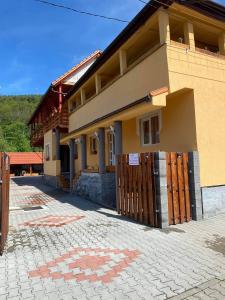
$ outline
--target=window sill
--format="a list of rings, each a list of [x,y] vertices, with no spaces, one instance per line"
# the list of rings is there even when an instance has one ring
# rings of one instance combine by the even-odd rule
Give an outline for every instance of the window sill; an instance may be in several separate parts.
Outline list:
[[[141,144],[141,147],[146,147],[159,146],[160,145],[160,141],[159,143],[151,144]]]

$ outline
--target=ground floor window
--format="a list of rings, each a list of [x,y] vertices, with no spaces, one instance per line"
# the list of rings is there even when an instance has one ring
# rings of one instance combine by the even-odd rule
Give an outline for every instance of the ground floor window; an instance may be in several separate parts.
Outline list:
[[[108,155],[109,159],[108,160],[109,166],[114,166],[115,164],[115,138],[113,132],[108,132],[108,137],[107,135],[108,143]]]
[[[49,144],[46,144],[45,147],[45,159],[46,161],[50,160],[50,149],[48,148],[50,148]]]
[[[97,138],[95,136],[91,136],[90,139],[90,153],[93,154],[97,154]]]
[[[161,124],[160,116],[160,112],[159,112],[148,115],[140,120],[140,131],[141,142],[142,146],[147,146],[160,143],[160,122]]]

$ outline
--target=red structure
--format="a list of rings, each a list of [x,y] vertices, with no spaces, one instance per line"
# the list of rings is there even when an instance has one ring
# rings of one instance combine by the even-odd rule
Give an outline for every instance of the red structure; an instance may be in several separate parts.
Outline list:
[[[84,68],[93,61],[97,59],[101,55],[101,51],[98,50],[93,53],[67,72],[52,82],[45,94],[43,96],[40,103],[34,112],[30,119],[28,123],[30,130],[31,145],[34,147],[42,147],[44,142],[44,135],[47,131],[58,128],[61,133],[68,133],[68,105],[66,101],[64,101],[65,96],[69,91],[74,84],[78,79],[78,77],[70,81],[70,77]]]
[[[10,174],[12,175],[19,176],[28,174],[31,175],[35,173],[36,174],[41,174],[43,169],[43,156],[42,152],[9,152],[7,153],[10,159]]]

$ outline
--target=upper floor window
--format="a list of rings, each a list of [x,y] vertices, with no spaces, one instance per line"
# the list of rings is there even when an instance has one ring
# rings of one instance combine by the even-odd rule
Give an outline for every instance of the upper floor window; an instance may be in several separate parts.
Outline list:
[[[149,115],[149,116],[142,119],[141,119],[140,123],[141,137],[141,142],[142,146],[147,146],[156,144],[160,143],[160,114],[158,111],[157,113]]]

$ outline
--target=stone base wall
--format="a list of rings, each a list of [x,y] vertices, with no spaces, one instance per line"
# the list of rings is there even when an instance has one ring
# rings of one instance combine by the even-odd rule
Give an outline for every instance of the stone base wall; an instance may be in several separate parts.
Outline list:
[[[57,188],[59,188],[59,180],[57,176],[46,175],[46,173],[43,178],[44,178],[44,183],[47,185]]]
[[[205,218],[207,218],[215,216],[221,213],[225,213],[225,185],[221,186],[209,187],[203,187],[201,188],[202,192],[203,212],[204,219]]]
[[[116,209],[116,190],[115,173],[107,173],[103,174],[95,173],[82,173],[79,179],[77,184],[75,193],[80,196],[92,201],[100,204],[106,207],[112,208]]]

